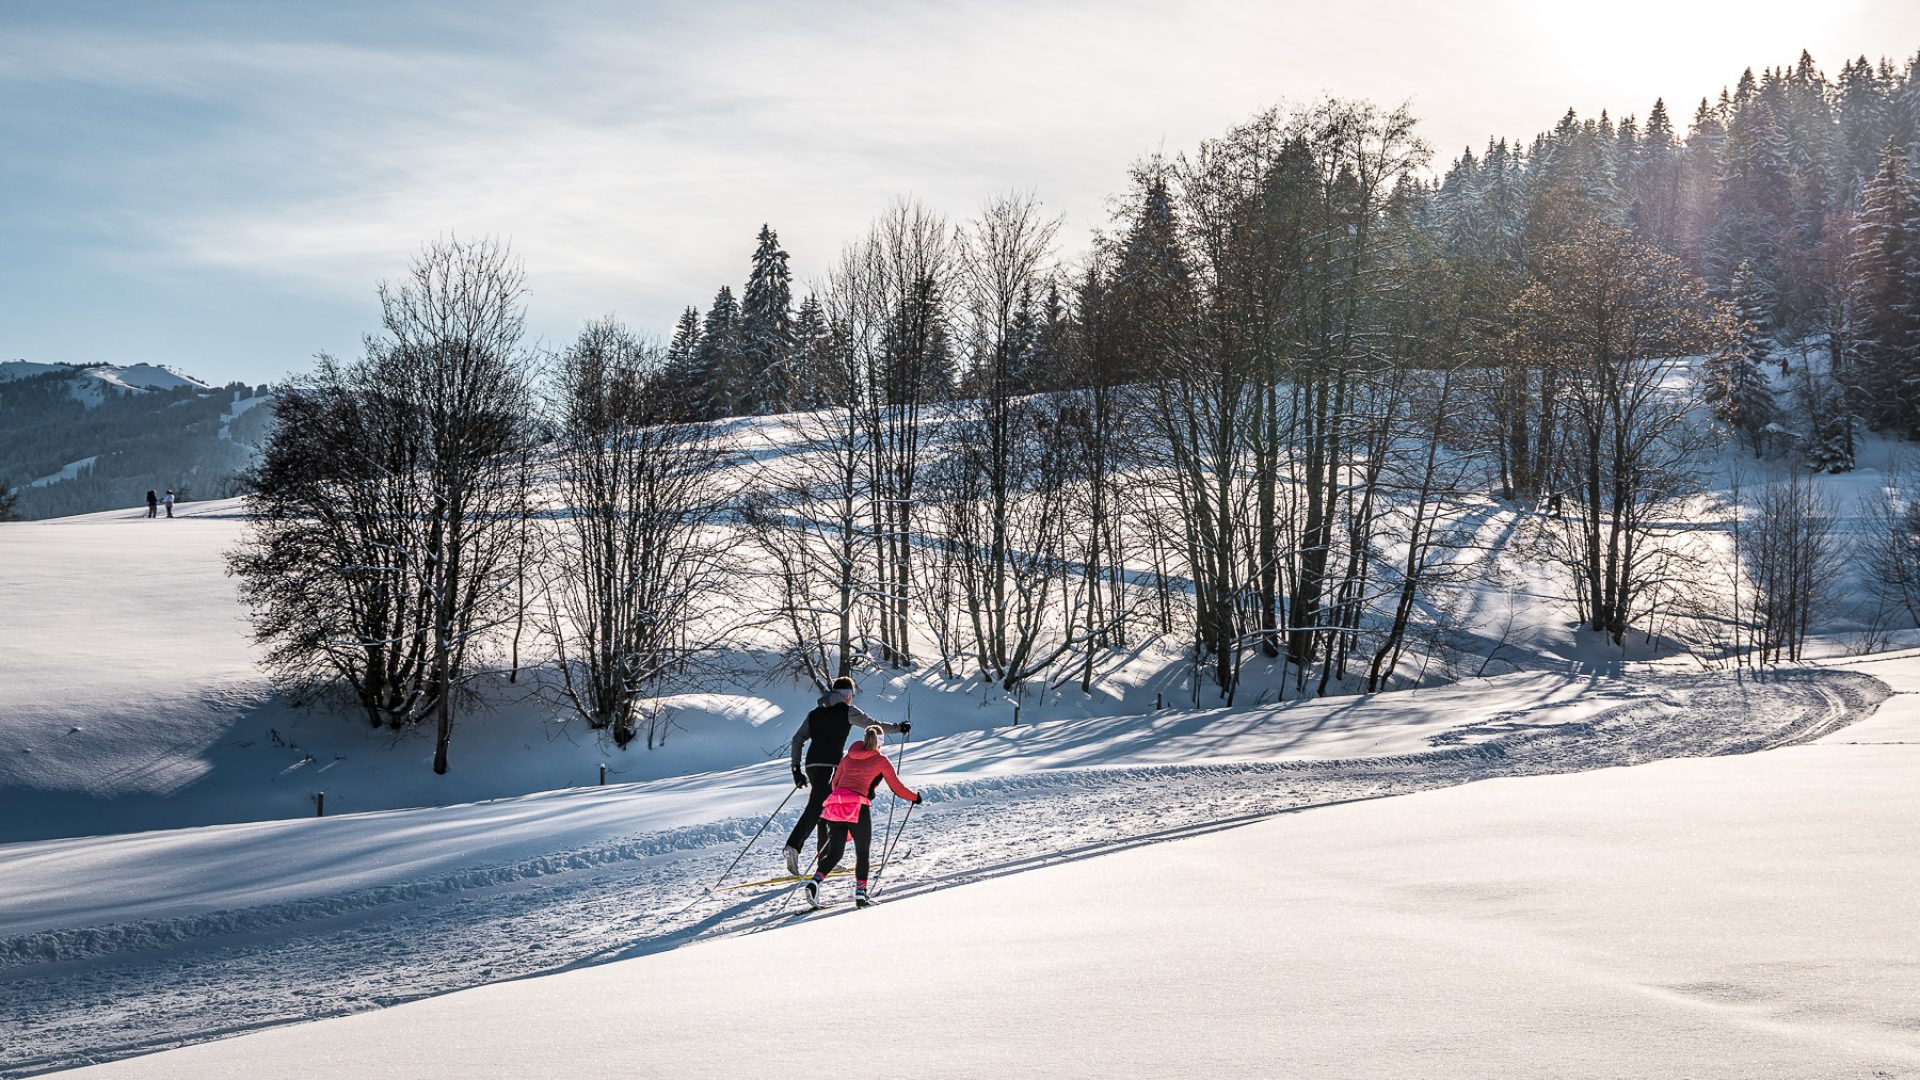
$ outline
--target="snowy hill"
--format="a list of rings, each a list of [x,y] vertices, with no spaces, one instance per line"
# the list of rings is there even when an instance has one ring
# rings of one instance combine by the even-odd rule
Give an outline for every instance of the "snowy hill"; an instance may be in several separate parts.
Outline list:
[[[21,488],[18,514],[30,518],[46,518],[142,504],[146,490],[174,490],[200,498],[225,494],[233,476],[247,465],[272,413],[256,407],[271,399],[268,393],[238,384],[218,388],[164,366],[151,364],[78,366],[11,362],[0,366],[0,484]]]
[[[145,363],[126,365],[93,365],[51,364],[17,360],[0,363],[0,383],[50,375],[66,375],[75,398],[90,406],[98,405],[104,398],[100,388],[109,387],[120,391],[139,392],[175,390],[191,387],[211,391],[212,385],[175,370],[170,366]]]
[[[1920,982],[1895,943],[1910,935],[1920,881],[1908,852],[1920,838],[1920,713],[1915,658],[1892,666],[1907,693],[1873,720],[1814,745],[1760,755],[1499,782],[1315,811],[915,897],[842,918],[835,909],[776,934],[755,934],[80,1071],[76,1076],[165,1078],[330,1077],[762,1077],[792,1070],[798,1053],[782,1020],[806,1009],[805,972],[863,957],[871,1004],[830,1051],[876,1073],[918,1076],[1298,1076],[1474,1078],[1488,1076],[1900,1077],[1920,1074],[1920,1041],[1910,1015]],[[1026,852],[1009,837],[1008,860]]]
[[[864,1063],[916,1075],[1267,1075],[1281,1061],[1289,1075],[1905,1075],[1920,1066],[1920,1043],[1902,1011],[1918,987],[1892,942],[1914,918],[1915,866],[1900,853],[1919,840],[1920,656],[1909,654],[1802,674],[1819,693],[1865,694],[1841,714],[1813,709],[1794,749],[1457,786],[1459,755],[1399,764],[1401,782],[1426,769],[1447,789],[1393,799],[1393,773],[1301,763],[1249,785],[1234,779],[1283,742],[1232,716],[1186,723],[1176,736],[1206,747],[1204,786],[1138,770],[1110,730],[1058,737],[1053,745],[1101,759],[1121,790],[1104,796],[1094,775],[958,738],[910,749],[908,769],[931,797],[909,824],[878,911],[804,916],[789,891],[704,893],[785,786],[780,767],[451,808],[0,848],[0,964],[15,991],[17,1034],[0,1067],[21,1074],[72,1061],[81,1045],[115,1056],[298,1018],[356,1013],[463,986],[499,985],[129,1061],[78,1075],[165,1077],[400,1075],[423,1077],[766,1076],[795,1055],[775,1023],[810,992],[796,973],[863,956],[873,978]],[[1534,679],[1480,685],[1435,709],[1432,725],[1514,708],[1478,736],[1521,741],[1470,760],[1497,762],[1539,735],[1587,746],[1596,729],[1657,730],[1664,715],[1686,731],[1779,712],[1772,700],[1729,709],[1649,683],[1611,685],[1612,704]],[[1300,749],[1377,736],[1381,754],[1422,744],[1404,711],[1419,699],[1396,693],[1294,725]],[[770,873],[774,854],[764,848],[733,880]],[[547,1017],[597,1014],[591,1033]],[[1882,679],[1900,693],[1876,711]],[[1580,767],[1556,750],[1542,766]]]
[[[1767,879],[1796,911],[1841,903],[1832,895],[1898,896],[1904,864],[1875,859],[1859,817],[1913,815],[1889,776],[1907,764],[1920,657],[1839,660],[1898,634],[1863,635],[1844,604],[1823,622],[1813,651],[1834,663],[1742,673],[1653,638],[1609,648],[1578,629],[1554,576],[1516,542],[1538,514],[1469,492],[1482,572],[1460,581],[1454,639],[1418,656],[1411,690],[1298,701],[1273,669],[1249,662],[1235,707],[1198,692],[1186,650],[1152,637],[1103,662],[1091,692],[1055,679],[1021,697],[937,670],[867,678],[862,704],[885,719],[913,719],[912,741],[890,747],[928,803],[876,825],[901,838],[873,924],[930,983],[952,988],[954,1017],[984,1025],[996,970],[1014,974],[1040,1014],[1060,1016],[1058,1056],[1016,1039],[1007,1052],[1067,1075],[1086,1062],[1182,1073],[1163,1047],[1193,1045],[1179,1011],[1200,985],[1233,995],[1249,1036],[1209,1050],[1210,1069],[1260,1074],[1257,1058],[1347,1062],[1384,1020],[1339,1027],[1369,986],[1409,1034],[1380,1051],[1380,1075],[1406,1074],[1420,1046],[1444,1047],[1435,1075],[1476,1075],[1483,1060],[1523,1073],[1549,1071],[1540,1044],[1591,1046],[1597,1075],[1707,1053],[1734,1075],[1797,1070],[1854,1031],[1872,1032],[1861,1062],[1905,1062],[1912,1035],[1881,1029],[1891,990],[1853,993],[1825,968],[1801,980],[1818,1022],[1792,1016],[1794,963],[1853,963],[1833,923],[1766,972],[1743,971],[1730,943],[1763,915],[1743,899],[1727,929],[1699,923],[1646,929],[1654,905],[1719,910],[1767,851],[1824,872]],[[245,528],[238,501],[188,502],[171,521],[128,510],[0,526],[0,603],[14,630],[0,656],[0,1014],[0,1075],[23,1075],[564,972],[526,992],[567,996],[684,977],[696,1003],[757,965],[814,965],[851,944],[836,917],[784,935],[797,901],[781,890],[703,891],[771,876],[797,804],[783,755],[812,693],[779,670],[774,640],[743,634],[708,685],[670,698],[662,738],[622,750],[570,719],[535,673],[487,676],[462,712],[452,772],[432,774],[429,739],[287,700],[266,683],[223,557]],[[129,1064],[139,1075],[297,1074],[324,1025]],[[448,1075],[540,1075],[550,1060],[588,1076],[598,1067],[497,1020],[471,1060],[440,1044]],[[939,1023],[909,1023],[893,1062],[932,1075],[972,1075],[1009,1064],[979,1039],[948,1068],[932,1051],[954,1035]],[[360,1071],[434,1075],[384,1023],[349,1019]],[[787,420],[734,421],[727,432],[756,448],[741,472],[788,467]],[[1688,542],[1724,561],[1723,485],[1704,499]],[[1884,482],[1870,444],[1860,472],[1816,480],[1839,504]],[[744,1011],[720,1009],[685,1028],[751,1046]],[[1602,1032],[1657,1028],[1667,1042],[1579,1041],[1594,1009],[1616,1018]],[[647,1067],[683,1076],[687,1046],[648,1028]],[[1453,1036],[1503,1013],[1527,1017],[1518,1032]],[[1801,1024],[1794,1038],[1738,1042],[1747,1025]],[[268,412],[215,399],[230,424]],[[665,1017],[678,1005],[620,989]],[[1876,941],[1884,924],[1840,905]],[[1028,968],[982,962],[1017,953],[1037,958]],[[717,982],[683,973],[708,955]],[[741,1050],[739,1076],[770,1060]],[[1127,972],[1173,972],[1164,987]]]

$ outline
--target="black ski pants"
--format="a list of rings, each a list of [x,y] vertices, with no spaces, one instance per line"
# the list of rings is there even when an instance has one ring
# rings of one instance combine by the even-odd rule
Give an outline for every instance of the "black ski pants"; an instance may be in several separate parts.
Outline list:
[[[828,874],[836,867],[844,852],[847,837],[851,835],[855,845],[856,858],[855,881],[863,885],[868,879],[872,829],[870,806],[863,805],[858,820],[852,823],[838,822],[825,823],[828,829],[828,840],[824,849],[816,873],[823,875]]]
[[[831,793],[833,776],[837,766],[824,764],[807,764],[804,769],[809,783],[809,796],[800,818],[788,836],[786,847],[801,851],[808,831],[817,831],[815,854],[825,850],[828,839],[828,826],[820,819],[824,803]]]

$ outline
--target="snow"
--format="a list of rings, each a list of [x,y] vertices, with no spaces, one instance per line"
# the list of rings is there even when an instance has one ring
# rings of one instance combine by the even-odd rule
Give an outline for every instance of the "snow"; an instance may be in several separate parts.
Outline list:
[[[181,373],[168,366],[144,363],[124,366],[100,365],[86,368],[84,374],[107,385],[134,390],[170,390],[188,386],[211,389],[211,385]]]
[[[251,397],[237,398],[231,403],[229,409],[221,418],[221,426],[217,436],[223,440],[231,440],[231,424],[247,412],[271,399],[270,394],[258,393]],[[236,395],[241,391],[235,391]]]
[[[1195,698],[1179,643],[1152,639],[1104,663],[1091,695],[1071,683],[1029,691],[1016,715],[1005,691],[933,672],[867,680],[861,704],[883,718],[915,721],[902,771],[928,794],[883,882],[890,902],[850,923],[837,911],[796,920],[790,893],[704,893],[780,805],[733,881],[770,875],[797,805],[784,762],[787,736],[813,694],[770,670],[773,642],[749,639],[726,662],[747,676],[674,697],[665,744],[618,750],[541,695],[539,678],[481,680],[486,706],[463,712],[448,776],[431,774],[426,733],[395,734],[344,714],[294,707],[263,679],[223,557],[244,529],[239,502],[192,502],[153,522],[140,509],[0,527],[0,612],[0,986],[0,1077],[128,1057],[102,1075],[753,1075],[793,1068],[803,1024],[767,1034],[816,1007],[795,977],[870,948],[883,958],[857,1000],[888,1002],[870,1062],[927,1075],[1490,1075],[1910,1075],[1920,1063],[1914,968],[1898,966],[1915,920],[1913,763],[1920,735],[1920,651],[1859,659],[1861,582],[1850,579],[1806,666],[1757,676],[1699,662],[1665,638],[1615,648],[1573,628],[1556,571],[1528,560],[1526,509],[1473,496],[1458,506],[1488,567],[1455,596],[1465,649],[1438,657],[1420,689],[1304,702],[1283,699],[1280,672],[1250,661],[1236,706]],[[1894,445],[1867,439],[1857,473],[1816,479],[1857,531],[1853,500],[1882,486]],[[778,469],[793,452],[790,417],[730,422],[754,469]],[[1729,450],[1686,542],[1724,557],[1725,529],[1708,522],[1740,456]]]
[[[5,382],[35,377],[54,371],[73,370],[72,365],[41,363],[22,360],[0,361],[0,382]]]
[[[794,926],[192,1047],[73,1073],[83,1077],[459,1077],[768,1076],[820,1061],[804,1047],[824,1008],[840,1021],[830,1066],[918,1076],[1293,1075],[1476,1077],[1491,1075],[1920,1076],[1920,976],[1906,947],[1920,918],[1920,785],[1919,700],[1908,690],[1870,720],[1819,743],[1757,754],[1515,779],[1327,808],[918,895],[905,886],[875,911],[827,910]],[[1030,851],[1029,837],[1014,831],[996,838],[1009,861]],[[1920,687],[1920,660],[1873,665]]]
[[[0,967],[11,990],[4,1017],[17,1033],[0,1052],[0,1072],[21,1072],[199,1041],[240,1028],[346,1014],[479,985],[750,934],[781,925],[792,896],[755,891],[703,898],[772,809],[792,793],[782,761],[722,772],[452,806],[0,846]],[[1617,680],[1516,675],[1448,689],[1268,708],[1264,725],[1229,709],[1170,714],[1129,725],[1106,717],[950,735],[913,743],[902,767],[929,797],[886,880],[900,907],[927,893],[1298,811],[1506,777],[1597,768],[1687,754],[1718,754],[1810,739],[1872,712],[1884,693],[1878,681],[1846,670],[1810,670],[1750,681],[1653,673]],[[776,872],[778,840],[796,812],[791,801],[733,881]],[[1140,723],[1151,723],[1159,738],[1132,737]],[[1366,750],[1365,756],[1316,757],[1337,749]]]
[[[72,396],[90,409],[100,404],[110,393],[123,392],[141,393],[152,390],[172,390],[189,386],[211,391],[211,385],[166,365],[139,363],[128,365],[101,364],[88,366],[59,363],[44,363],[16,360],[0,363],[0,382],[30,378],[61,371],[70,376],[69,385]]]
[[[237,501],[183,503],[171,519],[146,520],[144,508],[36,522],[0,524],[0,608],[22,622],[0,654],[0,841],[311,815],[315,791],[327,791],[329,813],[460,802],[593,783],[604,761],[614,782],[730,767],[784,753],[792,722],[812,701],[798,686],[687,699],[664,749],[622,753],[500,679],[497,690],[514,705],[468,717],[461,726],[455,771],[438,778],[428,768],[433,745],[422,732],[399,736],[334,712],[293,709],[262,678],[223,555],[242,535]]]
[[[94,466],[100,455],[93,455],[68,463],[54,473],[32,480],[28,486],[33,487],[43,487],[59,482],[76,479]]]

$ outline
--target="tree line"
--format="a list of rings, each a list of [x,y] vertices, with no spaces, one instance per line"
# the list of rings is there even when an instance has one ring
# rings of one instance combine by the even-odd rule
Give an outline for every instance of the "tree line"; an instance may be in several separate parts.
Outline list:
[[[1907,414],[1865,412],[1863,394],[1916,357],[1880,324],[1879,267],[1920,243],[1920,215],[1892,225],[1910,191],[1912,75],[1854,63],[1832,88],[1808,64],[1746,80],[1677,140],[1658,105],[1647,123],[1567,120],[1523,152],[1496,143],[1428,180],[1429,151],[1408,111],[1340,100],[1263,113],[1184,154],[1139,162],[1109,228],[1073,263],[1058,253],[1058,223],[1031,194],[998,195],[963,222],[903,199],[842,250],[799,306],[776,233],[763,226],[740,301],[723,288],[705,315],[689,307],[663,349],[604,319],[554,357],[524,344],[521,269],[493,241],[429,245],[403,283],[383,288],[384,329],[355,361],[327,360],[284,396],[254,484],[259,517],[232,561],[277,675],[307,694],[346,687],[373,724],[433,724],[443,771],[461,687],[485,672],[547,668],[564,705],[623,744],[656,728],[658,694],[744,640],[777,639],[789,669],[818,683],[861,669],[934,669],[1018,692],[1035,681],[1092,689],[1103,666],[1153,638],[1185,643],[1195,696],[1234,702],[1246,662],[1264,659],[1299,696],[1398,685],[1444,649],[1500,546],[1518,542],[1560,570],[1581,622],[1614,643],[1663,619],[1726,620],[1702,607],[1697,551],[1675,541],[1707,447],[1728,432],[1745,432],[1757,449],[1827,468],[1855,424],[1909,424]],[[1862,79],[1880,104],[1877,151],[1856,189],[1835,172],[1819,235],[1838,268],[1825,294],[1800,275],[1805,235],[1751,222],[1745,196],[1747,130],[1818,89],[1831,131],[1848,131]],[[1784,560],[1819,560],[1819,545],[1782,537],[1817,517],[1797,495],[1757,516],[1746,535],[1767,557],[1740,580],[1768,598],[1733,614],[1791,653],[1814,591]],[[1799,381],[1825,402],[1807,431],[1749,414],[1772,400],[1774,380],[1753,376],[1814,335],[1834,349],[1830,365],[1797,356]],[[1530,512],[1518,538],[1491,524],[1490,496]],[[1782,162],[1807,170],[1815,150],[1795,126]],[[760,424],[713,425],[716,417],[778,413]],[[536,665],[522,663],[522,640],[543,642]]]

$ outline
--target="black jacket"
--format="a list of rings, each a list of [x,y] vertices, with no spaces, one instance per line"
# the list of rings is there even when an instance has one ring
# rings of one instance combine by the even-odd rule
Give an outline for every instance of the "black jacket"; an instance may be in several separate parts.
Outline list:
[[[849,743],[850,732],[857,726],[861,728],[876,724],[889,734],[898,733],[898,726],[877,721],[857,707],[840,700],[838,694],[823,695],[822,703],[808,713],[791,739],[791,765],[797,772],[802,766],[802,745],[806,746],[804,758],[806,766],[834,767],[838,765]]]

